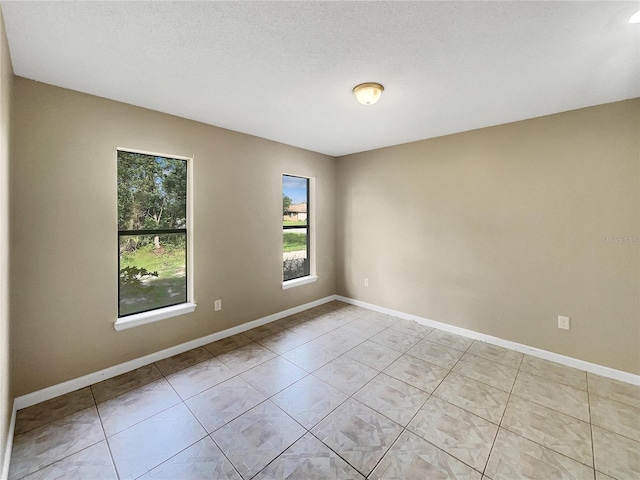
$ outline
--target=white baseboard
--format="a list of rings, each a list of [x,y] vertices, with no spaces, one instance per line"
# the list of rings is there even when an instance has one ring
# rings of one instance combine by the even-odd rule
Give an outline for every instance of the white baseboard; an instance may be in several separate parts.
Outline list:
[[[19,410],[96,383],[136,369],[149,364],[219,340],[283,318],[329,302],[336,299],[335,294],[327,297],[273,314],[203,337],[175,346],[83,376],[15,398],[15,409]]]
[[[14,402],[14,411],[19,410],[113,377],[166,358],[251,329],[335,300],[387,314],[400,318],[415,321],[424,325],[527,354],[630,384],[640,386],[640,376],[533,347],[421,317],[338,295],[331,295],[318,300],[252,321],[151,354],[93,373],[34,392],[16,398]]]
[[[459,327],[394,310],[342,296],[336,294],[335,299],[354,305],[407,320],[412,320],[424,325],[495,345],[578,369],[634,385],[640,386],[640,376],[628,372],[622,371],[537,348]]]
[[[15,426],[17,409],[15,400],[12,407],[12,413],[9,425],[7,436],[7,441],[3,459],[2,467],[2,471],[0,473],[0,480],[7,480],[8,478],[11,456]]]

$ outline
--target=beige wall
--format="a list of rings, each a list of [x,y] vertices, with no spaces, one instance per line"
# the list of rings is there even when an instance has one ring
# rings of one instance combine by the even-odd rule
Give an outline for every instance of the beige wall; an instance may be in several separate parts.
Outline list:
[[[338,158],[338,294],[637,374],[640,374],[640,263],[638,242],[640,214],[640,99],[635,99]],[[557,329],[557,315],[571,316],[571,331]],[[632,243],[608,244],[604,237],[633,237]],[[363,287],[363,278],[370,278],[370,288]]]
[[[11,100],[13,77],[13,73],[1,9],[0,11],[0,473],[3,469],[3,462],[13,402],[10,384],[11,373],[10,369],[9,334],[9,147]]]
[[[14,394],[18,396],[157,351],[335,293],[335,159],[285,145],[84,94],[42,84],[16,77],[12,161],[11,297]],[[116,147],[193,157],[194,184],[195,292],[198,309],[191,314],[119,332],[112,329],[117,313],[116,198]],[[316,177],[317,268],[319,279],[316,283],[282,291],[281,176],[283,172]],[[220,297],[224,310],[214,313],[213,303]]]

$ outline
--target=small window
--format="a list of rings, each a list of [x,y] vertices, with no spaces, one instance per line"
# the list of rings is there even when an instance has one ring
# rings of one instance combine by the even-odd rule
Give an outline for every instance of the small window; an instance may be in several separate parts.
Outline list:
[[[187,283],[187,161],[182,159],[118,150],[118,227],[119,291],[118,318],[184,303],[188,300]]]
[[[283,280],[287,281],[311,275],[310,274],[310,227],[309,188],[309,178],[287,175],[283,175]]]

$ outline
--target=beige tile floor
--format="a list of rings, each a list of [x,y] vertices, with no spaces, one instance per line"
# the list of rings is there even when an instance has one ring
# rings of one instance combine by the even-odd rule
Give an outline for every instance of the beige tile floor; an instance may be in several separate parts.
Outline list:
[[[557,479],[621,480],[640,479],[640,388],[336,301],[156,363],[18,412],[10,472],[10,479],[301,479]]]

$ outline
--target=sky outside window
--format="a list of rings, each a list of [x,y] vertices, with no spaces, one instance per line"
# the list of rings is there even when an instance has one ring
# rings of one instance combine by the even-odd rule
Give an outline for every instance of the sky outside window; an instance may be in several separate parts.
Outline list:
[[[283,176],[283,193],[291,199],[293,204],[297,204],[301,203],[306,202],[307,198],[307,179],[305,178],[287,176]]]

